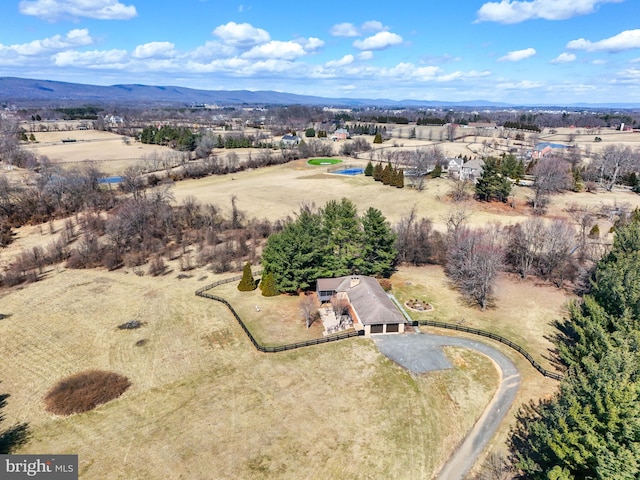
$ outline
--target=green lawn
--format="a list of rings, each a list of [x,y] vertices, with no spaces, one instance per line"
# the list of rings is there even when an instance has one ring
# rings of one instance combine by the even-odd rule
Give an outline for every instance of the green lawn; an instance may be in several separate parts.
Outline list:
[[[320,166],[325,165],[332,165],[337,164],[342,162],[342,160],[333,158],[313,158],[315,159],[310,159],[307,163],[310,165]]]

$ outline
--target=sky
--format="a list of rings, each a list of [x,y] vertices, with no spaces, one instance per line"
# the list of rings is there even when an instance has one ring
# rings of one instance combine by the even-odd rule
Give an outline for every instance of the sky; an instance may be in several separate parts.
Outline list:
[[[212,90],[268,90],[333,98],[402,99],[453,101],[482,100],[532,105],[568,105],[576,103],[640,103],[640,0],[460,0],[454,1],[432,0],[299,2],[267,0],[1,0],[0,13],[0,75],[103,85],[123,84],[170,85]]]

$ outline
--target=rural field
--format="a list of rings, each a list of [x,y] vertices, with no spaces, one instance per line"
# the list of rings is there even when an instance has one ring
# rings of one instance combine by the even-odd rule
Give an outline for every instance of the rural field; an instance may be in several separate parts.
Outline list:
[[[171,262],[165,276],[136,275],[132,270],[70,270],[61,265],[48,270],[40,282],[0,292],[0,365],[0,393],[9,393],[5,424],[28,422],[32,438],[18,453],[78,453],[82,479],[165,478],[170,471],[173,478],[346,478],[432,478],[477,419],[499,385],[499,375],[490,359],[462,348],[446,350],[454,369],[414,376],[380,354],[371,340],[359,338],[275,354],[257,353],[225,306],[193,295],[195,290],[223,277],[201,267],[182,275],[178,265]],[[369,207],[378,208],[393,225],[415,208],[418,217],[429,217],[440,230],[448,213],[459,206],[447,197],[452,182],[445,178],[427,181],[424,191],[388,187],[361,175],[352,177],[327,173],[327,167],[298,160],[284,165],[175,183],[171,189],[177,205],[190,197],[230,210],[232,196],[248,218],[275,220],[294,215],[302,204],[322,206],[329,200],[349,197],[362,213]],[[484,313],[467,305],[448,281],[441,267],[402,267],[391,277],[393,292],[401,302],[415,297],[429,302],[435,309],[414,316],[470,326],[501,334],[527,349],[546,368],[553,370],[549,355],[553,321],[562,317],[573,295],[552,286],[502,273],[497,284],[495,305]],[[241,293],[230,283],[213,291],[231,301],[262,343],[275,344],[322,336],[318,325],[307,330],[299,316],[296,296],[263,299],[258,292]],[[127,376],[133,385],[121,397],[84,414],[62,417],[45,412],[42,401],[48,390],[63,377],[89,369],[110,370]],[[35,148],[55,161],[75,166],[83,159],[93,159],[111,175],[123,172],[116,158],[139,158],[159,147],[124,143],[119,136],[92,131],[72,132],[81,142],[62,144],[71,132],[53,132]],[[523,381],[517,402],[492,442],[491,451],[501,452],[518,406],[553,394],[558,383],[540,376],[519,354],[493,343],[519,366]],[[528,187],[516,187],[514,206],[469,202],[470,224],[516,223],[530,216]],[[576,203],[595,207],[621,205],[640,206],[640,196],[624,190],[605,193],[568,193],[554,197],[546,218],[567,217],[566,206]],[[4,265],[23,249],[50,243],[60,232],[63,219],[52,226],[17,228],[15,242],[0,254]],[[132,319],[144,323],[138,330],[119,330],[117,326]],[[470,143],[442,144],[445,150],[477,148]],[[343,158],[344,162],[365,165],[367,160]],[[594,150],[610,140],[604,133]],[[400,143],[405,147],[419,140],[399,139]],[[608,231],[607,219],[602,219],[601,232]]]

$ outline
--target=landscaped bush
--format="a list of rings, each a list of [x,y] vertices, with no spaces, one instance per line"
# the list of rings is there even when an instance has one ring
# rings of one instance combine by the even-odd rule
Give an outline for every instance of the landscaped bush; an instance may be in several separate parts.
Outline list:
[[[246,262],[243,269],[243,275],[241,280],[237,287],[239,291],[253,291],[257,286],[256,282],[251,271],[251,264],[248,262]]]
[[[392,284],[390,280],[388,279],[379,279],[378,282],[385,292],[389,292],[392,288]]]
[[[58,382],[47,394],[44,400],[46,410],[52,413],[60,415],[70,415],[90,411],[98,406],[116,398],[123,394],[131,384],[127,377],[113,372],[91,370],[73,375]]]

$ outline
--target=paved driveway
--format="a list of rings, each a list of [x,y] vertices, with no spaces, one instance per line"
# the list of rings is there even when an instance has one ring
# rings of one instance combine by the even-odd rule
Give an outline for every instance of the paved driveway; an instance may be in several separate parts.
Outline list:
[[[442,347],[449,346],[469,348],[487,356],[494,361],[501,375],[500,385],[494,396],[459,448],[454,452],[436,478],[444,480],[462,480],[475,463],[508,412],[515,398],[520,385],[520,375],[514,364],[504,355],[490,346],[481,342],[463,338],[418,333],[418,334],[384,335],[373,336],[373,340],[384,355],[414,373],[423,373],[452,367],[442,351]]]

